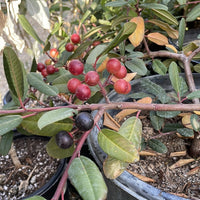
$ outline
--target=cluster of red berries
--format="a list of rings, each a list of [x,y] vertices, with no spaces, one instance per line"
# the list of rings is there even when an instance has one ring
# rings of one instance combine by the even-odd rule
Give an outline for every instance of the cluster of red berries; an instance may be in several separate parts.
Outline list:
[[[52,65],[52,60],[50,59],[46,59],[45,62],[45,64],[41,63],[38,63],[37,65],[37,69],[40,73],[41,71],[41,73],[44,78],[49,75],[59,71],[59,70],[57,67],[56,69],[54,65]],[[59,53],[57,49],[56,48],[52,48],[49,52],[49,56],[50,54],[51,58],[56,59],[58,57]]]
[[[68,81],[67,86],[68,90],[73,94],[75,94],[77,98],[83,101],[87,100],[89,99],[91,95],[91,91],[89,86],[93,86],[97,85],[99,80],[100,80],[99,75],[96,71],[90,71],[86,73],[84,77],[84,83],[82,83],[79,79],[75,78],[72,78]],[[71,60],[66,68],[71,74],[77,76],[82,74],[84,70],[84,64],[80,61],[76,59],[72,60]]]
[[[122,94],[127,94],[131,91],[131,87],[130,83],[123,79],[124,78],[126,77],[127,73],[126,67],[122,65],[121,64],[119,60],[115,58],[110,58],[107,63],[106,66],[107,71],[112,74],[118,79],[114,84],[114,88],[117,93]]]
[[[71,42],[67,43],[65,46],[66,51],[71,52],[73,52],[75,48],[75,45],[79,43],[80,43],[81,40],[79,34],[73,33],[75,34],[72,34],[70,38],[71,40]]]

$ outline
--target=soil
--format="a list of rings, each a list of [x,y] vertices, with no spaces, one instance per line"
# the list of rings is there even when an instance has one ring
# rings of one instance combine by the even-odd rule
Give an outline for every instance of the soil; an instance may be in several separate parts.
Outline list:
[[[159,138],[159,140],[167,146],[168,150],[167,154],[163,154],[152,152],[156,154],[153,156],[141,156],[139,162],[130,164],[128,168],[129,171],[140,175],[144,176],[141,180],[147,177],[151,179],[146,182],[148,182],[155,187],[160,189],[165,192],[172,193],[179,196],[191,199],[200,200],[200,158],[194,159],[194,161],[177,168],[172,168],[171,166],[181,159],[191,159],[187,152],[189,142],[189,140],[185,140],[179,137],[175,134],[166,135]],[[153,137],[158,135],[159,133],[153,129],[149,119],[148,115],[144,115],[141,120],[143,125],[143,138],[146,140]],[[171,153],[178,152],[184,152],[185,150],[186,154],[182,156],[171,156]],[[171,118],[167,123],[177,123],[177,118],[174,122]],[[144,150],[151,151],[149,147],[148,147]]]
[[[49,140],[43,138],[37,137],[37,139],[33,137],[24,137],[22,138],[18,138],[14,140],[14,148],[18,158],[22,165],[17,167],[13,163],[10,152],[8,155],[0,157],[0,199],[5,200],[15,200],[20,199],[32,193],[40,188],[47,183],[50,179],[55,173],[60,163],[61,162],[57,159],[52,158],[47,154],[45,146]]]

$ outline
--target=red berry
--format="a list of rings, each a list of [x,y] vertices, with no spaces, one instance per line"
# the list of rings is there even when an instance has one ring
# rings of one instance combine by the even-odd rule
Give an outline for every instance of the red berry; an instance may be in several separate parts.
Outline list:
[[[68,66],[68,70],[72,73],[71,74],[75,75],[79,75],[83,73],[84,67],[83,63],[78,60],[74,60],[70,61],[70,62]]]
[[[123,79],[127,74],[127,70],[125,66],[121,65],[121,67],[119,71],[116,71],[116,73],[113,73],[115,77],[117,77],[119,79]]]
[[[55,72],[58,72],[59,70],[59,68],[55,68]]]
[[[76,90],[76,94],[75,92],[77,98],[80,100],[84,101],[89,99],[91,95],[91,91],[89,87],[90,86],[84,85],[86,84],[82,84],[78,86]]]
[[[42,63],[38,63],[37,66],[37,70],[41,72],[42,70],[46,68],[46,66]]]
[[[67,84],[67,87],[69,91],[70,92],[74,94],[75,93],[78,86],[81,85],[81,81],[80,80],[76,78],[73,78],[69,80]]]
[[[80,43],[80,38],[79,34],[75,34],[77,33],[71,35],[71,39],[72,43],[76,44]]]
[[[57,58],[59,54],[58,50],[55,48],[51,48],[53,49],[50,49],[49,55],[53,58]]]
[[[122,94],[126,94],[128,92],[129,88],[128,82],[127,81],[123,79],[121,79],[117,80],[114,84],[114,88],[117,93]]]
[[[46,68],[42,70],[41,73],[44,78],[47,76],[48,76],[47,69]]]
[[[47,69],[47,73],[50,74],[54,74],[55,70],[55,67],[52,65],[48,65],[46,69]]]
[[[94,41],[92,45],[95,47],[96,46],[102,43],[100,42],[102,41]]]
[[[86,82],[89,86],[93,86],[97,85],[98,81],[100,80],[99,75],[96,71],[90,71],[86,73],[85,78],[85,84]]]
[[[106,68],[109,73],[113,74],[120,70],[121,66],[121,64],[119,60],[115,58],[110,58],[112,59],[109,59],[106,65]]]
[[[130,93],[131,89],[131,84],[128,82],[127,81],[128,87],[125,94],[126,94]]]
[[[70,43],[67,43],[65,46],[66,51],[71,52],[75,51],[74,50],[74,44]]]

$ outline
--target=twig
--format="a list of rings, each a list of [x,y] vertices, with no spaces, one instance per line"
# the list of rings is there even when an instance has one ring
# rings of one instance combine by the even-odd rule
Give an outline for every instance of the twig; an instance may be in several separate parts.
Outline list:
[[[12,144],[11,148],[9,152],[10,158],[11,156],[12,161],[16,168],[20,168],[22,165],[20,161],[17,156],[16,151],[13,144]]]

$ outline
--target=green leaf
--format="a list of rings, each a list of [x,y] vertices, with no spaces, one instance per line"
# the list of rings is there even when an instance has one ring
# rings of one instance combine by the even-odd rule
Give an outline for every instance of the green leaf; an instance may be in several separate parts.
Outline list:
[[[193,68],[195,72],[200,73],[200,64],[197,64],[193,66]]]
[[[140,7],[150,9],[157,9],[168,10],[168,7],[164,5],[159,3],[160,4],[156,3],[143,3],[145,4],[140,4]]]
[[[153,62],[153,70],[159,74],[161,75],[165,75],[167,71],[167,67],[159,60],[158,59],[154,59]]]
[[[37,68],[37,63],[35,57],[34,57],[32,61],[31,69],[30,72],[36,72]]]
[[[79,46],[78,47],[75,51],[71,56],[69,56],[68,60],[73,60],[71,59],[78,58],[80,55],[81,57],[82,52],[83,54],[87,48],[91,45],[92,45],[93,41],[91,40],[87,40],[84,42]]]
[[[164,123],[164,119],[163,118],[158,116],[155,111],[150,111],[150,117],[151,123],[155,130],[159,131],[159,129],[160,131]]]
[[[27,85],[25,85],[26,83],[26,78],[23,66],[17,56],[13,49],[9,47],[5,47],[4,51],[3,52],[3,59],[4,69],[9,88],[11,92],[14,96],[22,99],[24,96],[26,92]]]
[[[141,99],[147,97],[151,97],[152,99],[156,97],[153,95],[148,94],[144,92],[137,92],[139,93],[135,93],[128,95],[130,98],[137,99]]]
[[[186,21],[189,22],[196,20],[198,16],[199,18],[200,14],[200,4],[198,4],[187,14],[186,19]]]
[[[160,9],[152,9],[153,13],[164,21],[170,24],[176,25],[176,26],[178,25],[178,21],[176,19],[169,11]]]
[[[189,99],[200,98],[200,90],[198,90],[193,92],[192,92],[186,96],[188,100]]]
[[[176,63],[174,62],[172,62],[169,67],[169,77],[172,85],[178,96],[179,94],[180,96],[181,85],[181,81],[179,75],[178,67]]]
[[[180,4],[178,5],[182,5],[186,4],[186,0],[178,0],[176,1]]]
[[[44,113],[40,119],[38,121],[38,127],[41,129],[47,126],[48,125],[61,120],[71,117],[78,113],[78,111],[70,108],[62,108],[54,110]]]
[[[180,76],[179,78],[180,78],[181,85],[180,83],[181,87],[180,85],[180,97],[182,97],[186,95],[184,94],[188,92],[188,86],[184,78]]]
[[[182,48],[184,40],[186,28],[186,26],[185,20],[186,19],[182,18],[179,25],[179,34],[178,41],[178,45],[180,49],[181,51],[182,49]]]
[[[152,139],[148,141],[148,146],[153,150],[159,153],[167,153],[168,149],[167,148],[160,140],[156,139]]]
[[[13,132],[12,131],[8,132],[8,133],[1,136],[0,143],[0,155],[6,156],[8,153],[11,147],[13,139]]]
[[[44,197],[40,196],[32,196],[34,197],[26,198],[26,200],[46,200]]]
[[[0,117],[0,136],[16,128],[22,121],[23,120],[21,116],[19,115],[10,115],[6,116]]]
[[[127,139],[132,143],[133,143],[135,147],[139,150],[140,150],[141,146],[142,130],[142,124],[140,119],[134,116],[129,118],[121,125],[121,126],[118,132],[121,135]]]
[[[104,5],[107,7],[119,7],[124,6],[128,4],[128,2],[123,0],[121,0],[119,1],[109,2]]]
[[[38,121],[42,115],[42,113],[41,113],[34,116],[27,118],[24,119],[21,124],[21,127],[28,132],[33,134],[35,135],[48,136],[52,136],[56,135],[59,131],[64,131],[62,130],[69,131],[71,130],[73,126],[73,122],[72,120],[68,118],[54,123],[52,124],[47,125],[47,126],[40,130],[38,127]]]
[[[129,61],[126,61],[125,64],[128,69],[132,72],[137,72],[137,74],[143,76],[147,74],[147,69],[145,64],[143,60],[141,59],[135,58]]]
[[[175,131],[178,129],[176,128],[184,128],[183,124],[179,123],[175,123],[171,124],[172,123],[166,123],[163,129],[162,128],[162,132],[166,132]]]
[[[128,165],[129,164],[124,162],[109,156],[108,156],[104,162],[103,163],[103,171],[105,176],[110,179],[114,179],[121,175],[124,171],[125,170],[127,169]]]
[[[192,114],[190,118],[190,121],[192,126],[195,131],[199,132],[200,130],[200,119],[198,115],[194,114]]]
[[[62,67],[67,63],[68,59],[71,55],[71,52],[65,51],[63,51],[57,62],[56,61],[55,67]]]
[[[106,199],[107,193],[107,187],[105,183],[102,175],[95,163],[88,158],[83,156],[74,159],[70,167],[68,172],[70,181],[74,186],[80,195],[83,199],[84,200],[102,200]]]
[[[45,44],[44,43],[39,37],[33,28],[24,15],[20,15],[19,13],[18,18],[20,23],[24,30],[30,35],[37,41],[41,44]]]
[[[61,148],[57,145],[56,140],[54,135],[49,141],[46,146],[46,148],[48,155],[54,158],[61,159],[66,158],[72,156],[73,153],[75,149],[75,147],[73,144],[70,148],[64,149]]]
[[[136,24],[132,22],[128,22],[126,23],[125,23],[123,27],[116,36],[109,44],[105,49],[100,55],[101,56],[106,54],[111,50],[118,45],[123,41],[128,38],[130,34],[131,34],[135,31],[136,27]]]
[[[176,117],[179,113],[180,115],[180,111],[156,111],[156,113],[159,117],[166,118],[171,118]]]
[[[194,136],[194,131],[192,129],[186,128],[179,128],[181,129],[177,129],[177,131],[182,137],[189,138],[193,138]]]
[[[101,30],[103,26],[96,26],[98,27],[94,27],[87,31],[87,32],[83,37],[84,40],[90,37],[96,33],[100,31],[101,31]]]
[[[98,135],[98,141],[99,145],[103,150],[105,152],[109,155],[124,162],[134,162],[139,160],[139,157],[138,152],[135,146],[129,141],[125,138],[116,132],[112,130],[108,129],[102,129]]]
[[[143,89],[147,92],[156,96],[161,102],[162,103],[166,103],[170,101],[170,97],[168,96],[167,95],[164,89],[160,86],[154,83],[148,79],[143,79],[142,81],[141,79],[141,84]]]
[[[57,96],[58,92],[58,90],[55,86],[47,85],[43,80],[42,75],[37,73],[32,72],[27,75],[27,76],[29,84],[31,85],[42,93],[43,93],[50,96]]]
[[[60,11],[60,3],[61,2],[52,4],[50,8],[49,7],[49,12],[53,12]],[[63,11],[70,10],[70,8],[66,6],[65,7],[62,3],[62,9]]]

